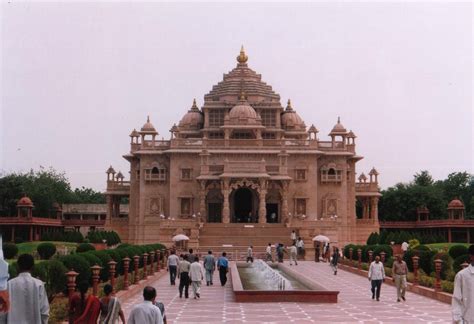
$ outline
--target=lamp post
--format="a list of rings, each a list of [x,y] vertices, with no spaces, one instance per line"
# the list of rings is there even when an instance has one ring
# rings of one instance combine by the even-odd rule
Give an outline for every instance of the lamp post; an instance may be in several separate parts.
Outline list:
[[[155,271],[154,270],[154,259],[155,253],[154,251],[150,251],[149,253],[150,259],[150,264],[149,275],[153,275]]]
[[[123,260],[124,272],[124,290],[128,290],[129,286],[129,272],[130,258],[126,257],[121,260]]]
[[[134,262],[134,282],[136,285],[139,281],[140,280],[139,275],[139,270],[138,272],[139,265],[139,261],[140,257],[137,255],[136,254],[133,258]]]
[[[117,262],[112,260],[108,262],[109,267],[110,283],[112,287],[112,291],[114,291],[115,287],[115,280],[116,266]]]
[[[143,255],[143,263],[144,261],[143,270],[143,279],[146,279],[147,277],[147,267],[148,253],[145,252]]]
[[[76,277],[80,274],[71,269],[70,271],[66,273],[67,279],[67,286],[69,301],[69,303],[74,293],[76,286]]]
[[[434,261],[435,265],[436,278],[435,285],[435,291],[440,291],[441,289],[441,279],[440,277],[442,265],[443,261],[441,259],[437,259]]]
[[[373,259],[373,251],[371,250],[368,251],[369,260],[369,264],[372,263]]]
[[[357,250],[358,260],[358,270],[361,270],[361,263],[362,251],[360,248]]]
[[[419,261],[419,257],[417,256],[413,256],[412,259],[413,264],[414,280],[414,285],[418,285],[418,273]]]
[[[160,270],[160,265],[161,255],[160,250],[157,249],[155,252],[156,258],[157,267],[156,271],[159,272]]]
[[[380,251],[381,262],[384,263],[385,263],[386,252],[382,251],[381,253]]]
[[[351,248],[353,247],[349,248],[349,256],[351,263],[353,260],[353,248]]]
[[[98,265],[97,264],[91,267],[92,274],[93,288],[93,295],[96,296],[97,296],[98,290],[98,285],[100,273],[100,270],[103,268]]]

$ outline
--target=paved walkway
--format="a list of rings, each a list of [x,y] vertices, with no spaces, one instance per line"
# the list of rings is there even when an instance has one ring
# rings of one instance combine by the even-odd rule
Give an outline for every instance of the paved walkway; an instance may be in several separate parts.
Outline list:
[[[337,304],[275,303],[236,303],[234,299],[230,280],[224,288],[220,286],[217,271],[214,275],[214,285],[209,287],[204,284],[201,291],[201,299],[193,300],[191,286],[189,299],[180,299],[177,290],[177,286],[170,286],[168,276],[163,277],[154,283],[158,293],[158,299],[165,304],[168,323],[317,323],[418,323],[422,322],[441,323],[451,323],[450,306],[412,293],[407,292],[407,302],[396,303],[396,292],[394,287],[387,285],[382,285],[380,303],[371,299],[370,285],[367,278],[340,270],[335,277],[327,263],[318,263],[307,261],[299,263],[294,269],[311,278],[328,289],[340,291]],[[131,308],[137,303],[142,302],[141,294],[122,302],[127,319]]]

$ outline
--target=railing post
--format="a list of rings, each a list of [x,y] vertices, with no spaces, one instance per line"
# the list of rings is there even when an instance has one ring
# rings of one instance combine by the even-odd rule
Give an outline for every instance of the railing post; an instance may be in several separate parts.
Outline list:
[[[154,259],[155,253],[154,251],[150,251],[149,253],[150,259],[150,264],[149,275],[153,275],[155,271],[154,270]]]
[[[371,250],[368,251],[369,260],[369,264],[372,263],[373,259],[373,251]]]
[[[413,256],[412,259],[413,264],[414,280],[414,285],[418,285],[418,273],[419,261],[419,257],[417,256]]]
[[[148,253],[145,252],[143,255],[143,263],[144,261],[143,270],[143,279],[147,279],[147,274],[148,276],[147,269]]]
[[[386,252],[382,251],[381,253],[380,251],[381,262],[384,263],[385,263]]]
[[[441,289],[441,270],[443,261],[441,259],[437,259],[434,261],[435,265],[436,278],[435,285],[435,291],[440,291]]]
[[[70,302],[75,290],[76,286],[76,277],[80,274],[71,269],[70,271],[66,273],[67,279],[67,286],[69,301]]]
[[[115,291],[115,280],[116,266],[117,262],[113,260],[108,262],[109,268],[110,283],[112,287],[112,291]]]
[[[137,255],[136,254],[133,258],[134,262],[134,284],[137,284],[139,281],[140,280],[139,275],[139,261],[140,257]]]
[[[358,260],[358,270],[361,270],[361,263],[362,251],[360,248],[357,250]]]
[[[351,263],[353,260],[353,248],[351,248],[353,247],[349,248],[349,256]]]
[[[100,270],[103,268],[98,265],[97,264],[91,267],[92,274],[93,288],[93,295],[96,296],[97,296],[98,292],[98,285],[100,274]]]
[[[130,258],[126,257],[124,258],[123,258],[124,276],[124,290],[128,290],[129,288],[129,272]]]
[[[157,249],[155,252],[156,258],[157,267],[156,271],[158,272],[160,271],[160,267],[161,255],[160,250]]]

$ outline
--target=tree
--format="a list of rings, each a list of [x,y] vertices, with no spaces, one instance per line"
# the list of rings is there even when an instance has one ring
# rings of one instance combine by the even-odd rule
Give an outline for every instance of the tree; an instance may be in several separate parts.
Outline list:
[[[429,186],[433,185],[434,182],[432,177],[430,174],[427,170],[424,170],[419,173],[417,173],[414,175],[414,179],[413,183],[416,185],[421,186]]]
[[[105,196],[100,192],[98,192],[90,188],[85,188],[83,185],[83,187],[75,189],[72,194],[72,198],[70,202],[73,203],[93,203],[102,204],[106,202]]]

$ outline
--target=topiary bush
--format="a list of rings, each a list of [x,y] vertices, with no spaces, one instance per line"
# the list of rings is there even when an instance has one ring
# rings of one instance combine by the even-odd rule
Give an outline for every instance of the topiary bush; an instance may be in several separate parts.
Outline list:
[[[470,258],[469,254],[464,254],[466,255],[462,255],[455,258],[453,262],[453,271],[456,273],[463,269],[461,265],[465,262],[470,263]]]
[[[438,252],[432,256],[431,263],[433,273],[435,270],[435,262],[433,262],[437,259],[441,259],[443,261],[440,274],[441,278],[441,279],[445,280],[449,271],[453,268],[452,267],[453,262],[449,254],[442,252]]]
[[[54,295],[60,292],[64,291],[67,281],[66,273],[68,270],[60,261],[56,260],[49,260],[36,264],[32,272],[32,276],[37,278],[45,282],[45,286],[47,295],[50,301]]]
[[[87,253],[88,252],[84,253],[79,254],[88,262],[90,268],[91,267],[97,265],[103,267],[102,261],[96,256],[91,253]]]
[[[8,243],[3,243],[2,248],[3,248],[4,258],[7,259],[13,259],[18,253],[18,248],[15,243],[10,243],[6,242]]]
[[[391,249],[390,245],[384,244],[380,244],[374,247],[374,259],[377,255],[379,256],[382,251],[386,253],[385,258],[385,260],[388,260],[393,254],[392,247]]]
[[[468,254],[468,248],[463,245],[453,245],[449,250],[449,255],[452,259],[456,259],[457,257],[462,256]]]
[[[344,247],[344,255],[348,260],[350,257],[350,248],[353,248],[353,259],[357,259],[357,246],[353,244],[349,244]],[[322,254],[322,251],[321,252]]]
[[[44,260],[49,260],[56,252],[56,248],[55,244],[49,242],[45,242],[40,244],[37,246],[37,251],[40,256],[41,259]]]
[[[76,278],[76,282],[89,281],[91,276],[91,272],[89,264],[85,258],[80,254],[71,255],[63,256],[58,260],[66,267],[68,271],[72,269],[80,274]]]
[[[107,281],[109,277],[108,270],[108,262],[112,260],[112,259],[109,254],[107,254],[105,250],[100,250],[102,251],[90,251],[85,254],[91,254],[95,256],[100,259],[102,266],[102,268],[100,274],[100,279],[103,281]]]
[[[76,251],[77,253],[81,253],[95,250],[97,249],[91,244],[87,243],[82,243],[77,246]]]
[[[13,279],[13,278],[17,277],[19,271],[18,267],[17,262],[14,262],[10,264],[8,268],[9,275],[9,279]]]
[[[431,258],[435,253],[428,248],[428,246],[420,245],[412,249],[408,249],[404,256],[404,260],[407,264],[408,269],[413,272],[413,264],[412,257],[416,255],[419,257],[419,269],[422,269],[426,273],[431,273],[432,269],[431,264]]]

